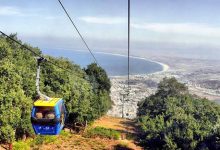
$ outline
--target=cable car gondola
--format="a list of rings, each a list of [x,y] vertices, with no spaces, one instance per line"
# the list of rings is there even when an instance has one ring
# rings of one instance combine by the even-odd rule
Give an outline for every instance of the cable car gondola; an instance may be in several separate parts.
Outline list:
[[[40,74],[40,63],[44,61],[45,61],[45,59],[41,57],[42,58],[37,58],[38,68],[37,67],[37,72],[36,85],[37,91],[39,98],[37,101],[35,101],[33,106],[31,116],[31,120],[32,126],[36,134],[41,135],[56,135],[60,133],[64,126],[66,114],[66,111],[63,99],[61,98],[51,98],[41,93],[39,88]]]

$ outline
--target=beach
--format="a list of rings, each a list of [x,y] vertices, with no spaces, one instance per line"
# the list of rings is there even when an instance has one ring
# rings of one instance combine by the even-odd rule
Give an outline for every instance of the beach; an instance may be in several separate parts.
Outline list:
[[[141,57],[137,56],[130,56],[130,58],[133,58],[145,60],[151,62],[156,63],[162,66],[163,70],[161,71],[166,71],[170,68],[169,67],[167,64],[160,62],[152,60],[148,58]],[[111,55],[125,57],[127,58],[128,56],[124,54],[111,53],[103,52],[96,52],[94,53],[103,54]]]

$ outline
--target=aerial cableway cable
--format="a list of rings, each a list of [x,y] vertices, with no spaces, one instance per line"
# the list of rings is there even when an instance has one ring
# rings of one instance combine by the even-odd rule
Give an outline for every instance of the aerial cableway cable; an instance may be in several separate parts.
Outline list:
[[[128,102],[129,100],[130,88],[131,90],[130,85],[130,0],[128,0],[128,7],[127,12],[128,10],[128,17],[127,15],[128,23],[127,25],[128,29],[128,34],[127,49],[128,47],[127,52],[127,72],[128,70],[127,75],[127,90],[124,86],[125,92],[126,93],[122,92],[122,94],[120,91],[120,95],[122,96],[121,102],[122,100],[122,118],[124,118],[124,112],[125,102]],[[125,99],[126,97],[126,101]]]
[[[0,33],[14,42],[18,44],[22,47],[31,52],[36,56],[41,58],[45,60],[47,60],[45,61],[57,67],[70,73],[74,73],[73,72],[60,66],[55,63],[48,60],[41,55],[35,52],[31,49],[26,46],[13,38],[4,33],[5,32],[0,31]]]
[[[0,31],[2,35],[3,35],[11,40],[16,43],[23,47],[34,54],[35,56],[42,57],[42,56],[38,54],[26,46],[22,44],[18,41],[4,33],[5,32]]]
[[[128,94],[130,90],[130,0],[128,0]]]
[[[98,63],[98,62],[91,50],[85,40],[82,35],[73,21],[69,14],[60,0],[58,0],[61,6],[69,19],[77,32],[79,35],[81,39],[89,51],[93,58],[95,62],[99,67],[100,65]]]

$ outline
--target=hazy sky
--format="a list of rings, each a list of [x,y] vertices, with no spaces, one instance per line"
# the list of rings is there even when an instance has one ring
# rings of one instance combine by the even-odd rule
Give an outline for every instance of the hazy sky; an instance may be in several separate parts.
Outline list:
[[[178,49],[197,48],[202,47],[203,49],[210,48],[214,51],[219,51],[220,47],[220,0],[131,0],[131,43],[132,49],[146,50],[147,49]],[[57,0],[0,0],[0,30],[7,33],[17,33],[20,38],[34,45],[44,49],[54,49],[58,48],[67,49],[86,49],[76,33],[63,11]],[[61,0],[70,14],[80,31],[92,49],[99,50],[122,50],[126,49],[127,29],[127,0]]]

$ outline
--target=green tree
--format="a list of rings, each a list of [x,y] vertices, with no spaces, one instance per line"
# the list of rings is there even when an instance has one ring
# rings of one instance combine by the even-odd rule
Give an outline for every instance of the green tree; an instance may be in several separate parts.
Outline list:
[[[21,85],[21,78],[13,69],[15,66],[8,61],[10,60],[5,60],[0,62],[0,84],[1,82],[0,91],[0,124],[1,122],[0,130],[2,130],[2,134],[6,133],[4,131],[6,127],[9,128],[14,129],[13,133],[9,134],[10,136],[11,134],[10,139],[4,139],[8,137],[6,136],[0,135],[0,141],[14,140],[15,138],[14,136],[17,130],[22,130],[24,135],[29,130],[27,127],[23,126],[19,126],[22,122],[28,118],[28,121],[23,123],[30,125],[29,114],[30,114],[31,102],[25,95],[23,90],[20,85]],[[18,137],[22,136],[22,132]]]
[[[219,135],[218,129],[220,122],[220,106],[206,99],[199,98],[198,96],[190,95],[187,89],[184,84],[179,83],[176,79],[172,78],[170,79],[166,78],[159,84],[157,93],[148,97],[143,101],[139,103],[138,116],[139,124],[143,134],[142,133],[141,139],[144,146],[149,149],[199,149],[201,148],[216,149],[220,146],[217,143]]]
[[[31,52],[27,51],[24,47],[20,46],[9,39],[2,36],[0,36],[0,142],[11,142],[22,137],[31,135],[33,132],[30,121],[30,114],[33,101],[36,97],[36,89],[35,85],[36,73],[36,60]],[[105,72],[102,68],[98,68],[101,74],[94,74],[92,75],[98,86],[94,85],[88,78],[89,77],[86,72],[77,65],[65,58],[55,58],[50,56],[46,56],[47,60],[64,68],[70,71],[66,71],[49,63],[42,63],[41,72],[40,88],[42,92],[51,97],[63,97],[67,109],[69,113],[68,120],[71,123],[77,122],[92,121],[105,113],[111,106],[109,94],[110,87],[110,82]],[[23,44],[36,53],[40,55],[41,51],[37,48],[32,47],[27,44]],[[12,34],[11,37],[18,40],[16,34]],[[104,86],[100,85],[104,82]]]
[[[173,77],[171,78],[164,78],[162,82],[159,83],[157,92],[156,94],[162,98],[168,97],[171,96],[177,96],[182,95],[188,93],[188,89],[187,88],[184,84],[177,82],[177,80]]]
[[[91,84],[93,88],[95,95],[91,103],[93,109],[92,110],[93,117],[97,118],[103,115],[111,108],[112,102],[110,96],[109,97],[110,92],[111,84],[106,72],[105,71],[105,70],[98,66],[95,63],[91,63],[93,64],[88,65],[86,69],[84,69],[87,75],[87,78]]]
[[[94,85],[96,86],[93,86],[99,88],[97,89],[105,90],[109,92],[110,92],[111,85],[110,80],[107,75],[106,71],[102,68],[96,65],[98,64],[94,63],[91,63],[93,64],[88,65],[86,69],[85,70],[86,73],[89,77],[90,82]],[[97,87],[96,85],[97,83]]]

